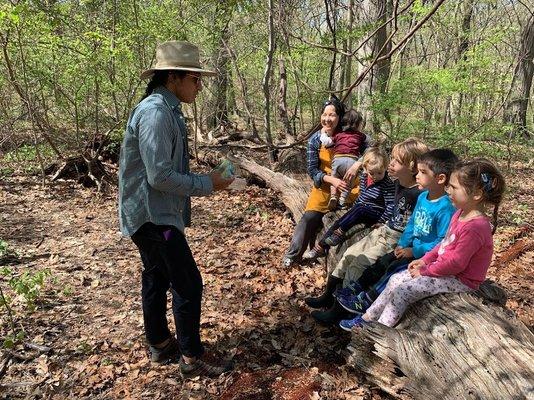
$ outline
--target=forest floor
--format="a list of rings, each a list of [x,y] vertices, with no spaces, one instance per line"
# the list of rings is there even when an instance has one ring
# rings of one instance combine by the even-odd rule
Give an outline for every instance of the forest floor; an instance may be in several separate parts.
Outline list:
[[[238,192],[226,192],[193,201],[194,224],[187,232],[188,240],[203,276],[205,285],[202,320],[202,335],[209,352],[233,357],[236,363],[235,371],[218,379],[183,380],[176,365],[151,365],[146,356],[140,304],[140,258],[132,242],[119,235],[115,196],[100,196],[71,182],[54,182],[43,188],[38,177],[13,176],[0,180],[0,237],[12,250],[0,261],[17,277],[24,271],[50,270],[49,275],[39,295],[35,312],[26,310],[21,299],[12,295],[0,274],[0,284],[11,300],[17,328],[25,331],[25,342],[47,347],[17,345],[0,356],[0,398],[103,399],[212,399],[386,399],[390,397],[367,383],[359,373],[345,365],[343,351],[351,336],[338,329],[317,327],[302,299],[324,287],[325,271],[321,264],[284,269],[279,263],[291,237],[293,224],[273,191],[253,186]],[[532,302],[534,243],[532,206],[534,201],[533,167],[516,166],[513,176],[508,176],[509,190],[496,239],[496,258],[489,275],[508,291],[508,305],[532,331],[534,320]],[[0,334],[4,338],[8,333],[7,316],[3,313]]]

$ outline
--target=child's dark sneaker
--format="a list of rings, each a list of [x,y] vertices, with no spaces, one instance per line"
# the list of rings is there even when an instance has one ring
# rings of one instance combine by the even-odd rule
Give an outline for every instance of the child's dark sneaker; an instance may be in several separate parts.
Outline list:
[[[325,239],[325,243],[329,245],[330,246],[336,246],[343,242],[345,238],[344,232],[339,229],[336,229],[330,236]]]
[[[359,314],[363,314],[370,306],[372,302],[367,296],[365,292],[360,292],[359,294],[350,296],[342,297],[338,297],[337,300],[341,306],[351,313]]]
[[[360,316],[358,316],[353,319],[341,320],[339,323],[340,328],[341,328],[346,331],[350,331],[354,328],[361,328],[367,324],[367,322]]]
[[[340,286],[333,294],[333,296],[337,298],[340,297],[345,297],[357,294],[363,291],[363,289],[360,284],[356,281],[350,281],[348,285],[347,286],[342,288]]]
[[[166,345],[162,348],[158,348],[154,346],[150,345],[149,348],[149,353],[151,361],[159,363],[169,363],[177,360],[179,353],[179,345],[177,339],[173,337],[171,337]]]
[[[233,363],[230,361],[225,361],[221,363],[210,362],[206,361],[201,358],[196,359],[192,364],[188,364],[184,361],[182,356],[179,363],[181,375],[185,378],[192,378],[198,376],[213,377],[217,377],[224,373],[229,371],[233,369]]]

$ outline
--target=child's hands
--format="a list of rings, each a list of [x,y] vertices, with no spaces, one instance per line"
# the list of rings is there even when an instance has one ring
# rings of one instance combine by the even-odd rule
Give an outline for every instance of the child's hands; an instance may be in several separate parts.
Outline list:
[[[409,263],[408,268],[409,269],[419,269],[423,267],[423,266],[427,264],[421,259],[417,259]]]
[[[410,274],[413,278],[420,276],[421,276],[420,271],[420,270],[425,264],[424,260],[419,259],[413,261],[409,263],[408,268],[408,270]]]
[[[380,223],[376,223],[370,227],[372,228],[370,229],[374,229],[372,230],[379,228],[385,224]]]
[[[323,181],[330,184],[338,191],[347,191],[348,189],[348,185],[345,181],[335,177],[328,175],[323,176]]]
[[[352,182],[352,181],[356,176],[360,168],[361,168],[362,162],[358,161],[356,161],[346,172],[343,178],[344,181],[348,182]]]
[[[404,258],[413,258],[413,253],[412,248],[403,248],[398,246],[398,247],[395,248],[394,253],[397,259]]]

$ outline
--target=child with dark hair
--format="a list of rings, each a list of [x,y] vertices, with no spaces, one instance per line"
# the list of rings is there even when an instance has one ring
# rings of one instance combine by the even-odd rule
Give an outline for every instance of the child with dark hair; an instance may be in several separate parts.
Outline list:
[[[351,321],[341,321],[340,326],[346,330],[361,326],[370,321],[375,321],[392,328],[402,317],[408,306],[424,298],[443,293],[456,293],[476,290],[485,279],[492,258],[493,248],[492,234],[495,230],[499,206],[502,200],[505,187],[504,178],[495,166],[487,159],[480,158],[471,161],[458,164],[451,177],[447,190],[453,203],[458,209],[453,216],[445,238],[421,258],[410,263],[408,269],[393,275],[382,293],[368,309],[364,315]],[[493,206],[493,229],[486,213],[486,206]]]
[[[341,259],[329,275],[323,292],[317,297],[309,297],[305,299],[307,305],[315,309],[311,314],[314,319],[323,324],[339,323],[339,319],[347,313],[334,298],[343,293],[352,294],[351,283],[358,279],[366,268],[372,265],[382,256],[392,251],[395,247],[412,213],[420,193],[416,180],[418,158],[430,150],[421,140],[414,138],[409,138],[395,145],[392,150],[390,162],[388,168],[388,175],[395,180],[395,196],[393,214],[384,224],[376,224],[371,232],[348,248]],[[316,310],[323,307],[325,310]],[[339,287],[343,284],[344,288]]]
[[[445,190],[454,167],[458,160],[457,156],[449,149],[436,149],[423,154],[417,161],[418,172],[416,176],[416,181],[419,187],[424,190],[419,196],[412,215],[394,251],[385,255],[377,260],[377,262],[366,269],[357,281],[350,285],[353,289],[352,293],[343,293],[337,297],[339,304],[348,311],[355,313],[363,313],[378,296],[381,287],[379,283],[384,282],[393,274],[407,268],[408,263],[415,259],[419,259],[445,237],[451,218],[455,211],[450,199]],[[342,322],[344,329],[350,325],[355,320],[346,320]]]
[[[332,138],[332,143],[334,152],[331,176],[344,179],[347,172],[361,156],[368,145],[370,140],[369,136],[361,132],[363,125],[363,117],[361,113],[353,109],[349,109],[343,116],[341,120],[341,131],[336,133]],[[348,190],[344,190],[340,192],[333,186],[331,186],[331,195],[328,206],[330,210],[336,209],[338,204],[338,194],[339,196],[339,206],[345,206],[346,199],[353,186],[352,178],[348,184]]]

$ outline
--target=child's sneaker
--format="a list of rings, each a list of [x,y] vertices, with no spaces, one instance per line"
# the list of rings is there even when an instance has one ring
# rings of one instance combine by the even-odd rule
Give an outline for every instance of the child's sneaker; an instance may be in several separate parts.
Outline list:
[[[350,281],[348,285],[345,287],[340,287],[335,290],[333,294],[333,296],[337,298],[340,297],[345,297],[357,294],[363,291],[363,289],[360,284],[356,281]]]
[[[323,257],[327,254],[323,248],[314,247],[314,248],[308,251],[304,254],[302,258],[305,260],[309,260],[310,261],[315,260],[318,258]]]
[[[350,331],[354,328],[361,328],[367,324],[367,321],[363,320],[362,316],[358,316],[353,319],[341,320],[339,324],[339,327],[346,331]]]
[[[363,314],[369,308],[372,303],[368,298],[365,292],[360,292],[359,294],[350,296],[342,297],[338,297],[337,300],[341,306],[351,313],[359,314]]]
[[[336,229],[330,236],[325,239],[325,243],[332,247],[337,245],[344,241],[345,237],[344,232],[339,229]]]
[[[283,267],[288,268],[292,266],[296,263],[292,259],[288,257],[284,257],[281,264],[282,264]]]

